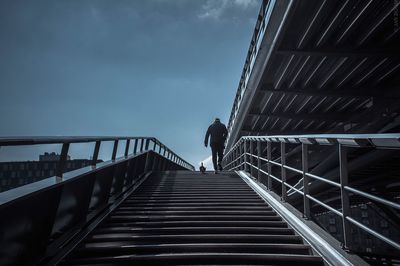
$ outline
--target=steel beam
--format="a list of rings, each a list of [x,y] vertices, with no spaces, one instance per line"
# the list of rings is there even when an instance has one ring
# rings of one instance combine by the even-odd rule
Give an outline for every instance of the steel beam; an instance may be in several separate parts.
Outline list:
[[[290,119],[294,120],[315,121],[338,122],[359,123],[357,122],[361,122],[357,120],[349,120],[349,117],[344,113],[317,113],[304,113],[298,114],[287,112],[288,113],[283,112],[267,113],[265,113],[252,112],[247,115],[250,116],[258,116],[263,118],[272,117],[270,118]],[[244,131],[247,128],[243,128]]]
[[[323,56],[332,57],[345,58],[345,57],[352,58],[384,58],[388,57],[393,58],[399,58],[400,54],[395,51],[387,51],[383,52],[377,51],[370,51],[366,50],[362,51],[352,51],[336,49],[334,50],[323,50],[321,49],[317,50],[295,49],[280,49],[275,52],[276,54],[281,55],[289,56],[293,55],[302,56],[317,56],[321,57]]]
[[[400,98],[400,94],[398,88],[392,87],[382,90],[374,92],[372,90],[364,88],[355,89],[353,88],[348,88],[340,90],[338,89],[334,90],[330,89],[326,89],[320,90],[316,88],[282,88],[277,90],[273,89],[273,84],[265,84],[259,91],[263,93],[286,94],[291,96],[296,95],[308,96],[323,97],[349,98],[356,98],[362,100],[373,98]]]

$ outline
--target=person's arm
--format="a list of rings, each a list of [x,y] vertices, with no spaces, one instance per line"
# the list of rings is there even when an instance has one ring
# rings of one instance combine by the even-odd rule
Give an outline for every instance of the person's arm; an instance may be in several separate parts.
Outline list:
[[[208,141],[210,134],[210,127],[209,127],[206,133],[204,143],[205,147],[209,146],[208,145]]]

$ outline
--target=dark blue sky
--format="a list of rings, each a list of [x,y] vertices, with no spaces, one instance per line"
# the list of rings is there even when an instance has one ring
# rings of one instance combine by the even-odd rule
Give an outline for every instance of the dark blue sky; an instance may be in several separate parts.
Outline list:
[[[203,140],[205,131],[216,115],[227,123],[261,1],[254,0],[145,0],[117,0],[54,0],[38,1],[2,0],[0,4],[0,111],[1,115],[0,130],[2,136],[57,135],[142,135],[156,137],[194,165],[211,153],[203,147]]]

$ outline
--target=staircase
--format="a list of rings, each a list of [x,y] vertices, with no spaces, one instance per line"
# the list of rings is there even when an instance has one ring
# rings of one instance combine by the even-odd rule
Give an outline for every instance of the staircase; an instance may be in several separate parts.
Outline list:
[[[115,210],[63,261],[64,265],[100,264],[153,265],[302,265],[324,265],[321,257],[313,255],[310,247],[303,243],[303,239],[292,230],[239,176],[231,172],[224,172],[217,175],[209,173],[203,175],[199,173],[186,171],[173,171],[153,174],[126,200]]]

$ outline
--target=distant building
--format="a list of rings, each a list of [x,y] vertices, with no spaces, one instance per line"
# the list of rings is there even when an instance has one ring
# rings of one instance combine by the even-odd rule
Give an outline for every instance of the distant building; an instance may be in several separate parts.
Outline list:
[[[49,153],[45,152],[43,155],[39,155],[39,161],[59,161],[61,156],[61,155],[54,153],[56,152]],[[67,160],[70,160],[70,156],[67,156]]]
[[[31,161],[9,162],[0,162],[0,192],[4,191],[41,180],[56,175],[56,171],[58,166],[60,155],[53,153],[45,153],[39,156],[39,161]],[[91,165],[92,160],[84,159],[79,159],[71,160],[69,156],[65,166],[65,172],[67,172]],[[101,163],[101,160],[97,161]]]

